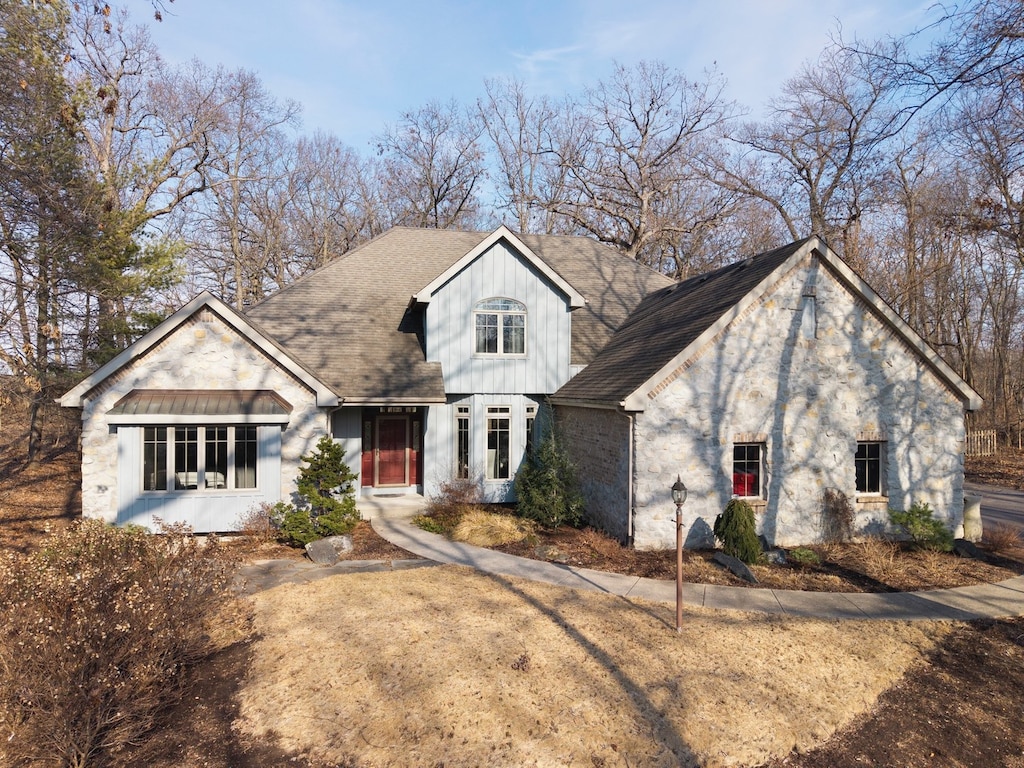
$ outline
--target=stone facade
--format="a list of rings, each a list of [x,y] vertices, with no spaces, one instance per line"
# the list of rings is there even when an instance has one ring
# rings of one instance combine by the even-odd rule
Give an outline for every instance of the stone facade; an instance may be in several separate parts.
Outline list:
[[[135,389],[258,389],[275,391],[293,406],[290,418],[281,435],[280,482],[271,483],[285,498],[294,490],[300,457],[312,449],[316,441],[328,429],[325,412],[317,408],[314,393],[254,346],[212,310],[204,307],[145,354],[106,379],[84,399],[82,418],[83,516],[116,522],[123,508],[134,500],[118,498],[118,428],[108,424],[105,416],[119,399]]]
[[[558,432],[571,459],[575,465],[586,504],[587,520],[623,542],[629,542],[632,533],[629,514],[630,468],[630,417],[616,410],[569,407],[558,407],[556,415]]]
[[[863,532],[886,528],[888,507],[904,509],[916,501],[926,502],[953,528],[962,514],[964,405],[924,361],[816,258],[810,256],[745,313],[658,386],[647,409],[635,419],[635,545],[639,548],[674,547],[674,511],[669,490],[678,472],[690,491],[683,512],[687,544],[710,543],[710,527],[732,495],[732,445],[737,442],[763,443],[766,459],[766,502],[756,505],[758,528],[772,544],[789,546],[821,540],[825,489],[841,490],[855,507],[855,530]],[[854,457],[858,440],[878,440],[885,446],[883,496],[857,498]]]

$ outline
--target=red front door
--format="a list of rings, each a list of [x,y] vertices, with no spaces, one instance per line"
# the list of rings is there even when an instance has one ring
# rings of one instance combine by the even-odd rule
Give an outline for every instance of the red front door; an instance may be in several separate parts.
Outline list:
[[[376,475],[376,485],[408,485],[408,418],[404,416],[395,417],[381,416],[378,420],[378,445]]]

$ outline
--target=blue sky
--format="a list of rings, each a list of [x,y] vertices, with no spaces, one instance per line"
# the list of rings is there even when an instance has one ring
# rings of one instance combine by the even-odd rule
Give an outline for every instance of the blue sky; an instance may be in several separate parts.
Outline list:
[[[933,0],[533,0],[478,2],[447,0],[288,0],[177,0],[165,11],[163,23],[147,22],[160,52],[172,63],[196,57],[208,64],[254,70],[275,97],[295,99],[303,105],[303,132],[329,131],[357,150],[367,151],[370,140],[402,113],[434,100],[470,103],[483,94],[486,77],[517,77],[534,93],[562,97],[607,76],[614,64],[660,59],[694,79],[714,64],[728,80],[727,95],[759,117],[767,100],[804,60],[814,58],[840,24],[845,38],[902,34],[927,23]],[[148,14],[133,3],[135,19],[145,22]]]

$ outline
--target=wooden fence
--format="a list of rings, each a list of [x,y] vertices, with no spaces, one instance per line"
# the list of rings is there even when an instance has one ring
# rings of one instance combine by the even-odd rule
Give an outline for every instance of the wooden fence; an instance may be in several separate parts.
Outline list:
[[[965,456],[987,456],[997,454],[997,430],[976,430],[967,432],[967,438],[965,452]]]

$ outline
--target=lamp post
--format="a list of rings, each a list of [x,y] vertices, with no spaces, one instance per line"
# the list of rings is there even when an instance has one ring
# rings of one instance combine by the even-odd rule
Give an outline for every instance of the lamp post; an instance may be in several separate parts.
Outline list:
[[[676,632],[681,634],[682,622],[682,523],[681,508],[687,497],[687,489],[677,473],[677,479],[671,488],[672,499],[676,507]]]

